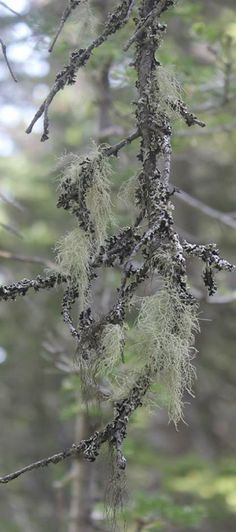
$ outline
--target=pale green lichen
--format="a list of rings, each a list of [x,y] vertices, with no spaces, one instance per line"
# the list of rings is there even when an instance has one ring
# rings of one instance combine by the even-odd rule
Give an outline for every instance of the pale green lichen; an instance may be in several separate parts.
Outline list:
[[[124,345],[124,335],[123,328],[118,324],[107,324],[104,328],[101,338],[101,343],[100,354],[98,357],[97,364],[96,368],[97,374],[107,375],[112,374],[114,370],[122,361]]]
[[[97,20],[94,14],[94,10],[92,8],[91,4],[91,0],[82,0],[80,4],[79,9],[74,11],[72,15],[72,20],[76,25],[76,32],[80,37],[80,42],[82,46],[90,40],[95,38],[96,30]]]
[[[182,89],[180,84],[175,75],[174,68],[170,66],[168,67],[158,66],[156,70],[156,79],[158,90],[156,95],[158,104],[160,108],[167,116],[172,117],[178,117],[178,110],[174,111],[170,106],[168,102],[176,102],[181,99],[182,93]]]
[[[80,206],[80,197],[84,184],[80,181],[85,178],[87,183],[86,188],[85,201],[94,230],[93,238],[90,236],[93,241],[93,245],[96,251],[106,238],[108,227],[112,220],[112,208],[110,188],[110,178],[112,174],[112,170],[111,165],[108,159],[104,154],[104,146],[97,147],[95,144],[94,147],[86,158],[73,154],[68,154],[60,159],[63,169],[58,188],[62,194],[66,188],[69,179],[71,189],[76,189],[78,194],[78,201],[72,201],[73,208],[76,208],[76,203]]]
[[[91,167],[93,176],[93,182],[86,195],[86,204],[91,214],[91,218],[95,228],[95,232],[96,242],[99,247],[102,244],[107,234],[107,228],[112,219],[112,215],[111,206],[112,208],[110,189],[110,182],[109,177],[111,176],[112,172],[111,166],[107,158],[99,155],[93,159],[91,163]]]
[[[118,207],[122,209],[125,208],[126,212],[128,210],[129,214],[133,215],[133,216],[137,215],[137,211],[138,211],[136,203],[136,193],[138,185],[138,180],[137,175],[134,175],[128,179],[120,188],[118,195]]]
[[[77,227],[69,233],[64,236],[57,244],[55,249],[56,251],[56,259],[60,272],[71,278],[71,282],[78,284],[80,305],[82,310],[86,302],[89,282],[89,263],[91,256],[92,247],[90,242],[87,237],[86,233],[79,227]]]
[[[195,376],[195,370],[191,362],[195,352],[193,345],[194,341],[194,333],[198,328],[197,308],[182,299],[177,289],[171,286],[165,286],[157,293],[152,296],[143,298],[139,315],[137,322],[137,336],[139,340],[137,348],[140,357],[151,367],[153,375],[153,382],[158,383],[160,386],[157,395],[157,402],[161,407],[164,403],[168,409],[170,419],[176,424],[183,418],[183,398],[185,391],[192,395],[192,387]]]
[[[118,324],[108,324],[103,328],[97,349],[89,347],[89,356],[87,357],[79,356],[77,362],[79,366],[84,398],[90,398],[92,396],[100,401],[114,400],[116,396],[115,390],[117,385],[116,380],[120,365],[123,365],[123,360],[124,338],[123,327]]]

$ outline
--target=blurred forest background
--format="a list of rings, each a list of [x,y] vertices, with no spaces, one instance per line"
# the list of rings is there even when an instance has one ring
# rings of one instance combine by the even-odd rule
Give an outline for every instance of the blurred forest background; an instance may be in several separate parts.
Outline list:
[[[107,11],[115,2],[108,0],[84,1],[67,23],[52,54],[47,52],[65,4],[65,0],[6,0],[7,5],[18,13],[13,13],[0,4],[0,36],[7,46],[8,56],[19,83],[14,83],[2,56],[0,67],[0,283],[6,284],[26,277],[30,279],[53,265],[55,241],[70,228],[70,220],[66,213],[56,208],[56,191],[61,155],[71,151],[82,155],[92,147],[92,142],[116,142],[134,129],[134,74],[131,63],[132,51],[124,53],[123,46],[133,29],[132,22],[94,53],[85,70],[80,71],[77,83],[59,94],[51,107],[51,133],[49,141],[40,144],[41,123],[29,137],[24,132],[58,72],[67,61],[69,52],[76,47],[85,47],[97,33]],[[132,421],[126,443],[128,500],[125,516],[129,532],[147,531],[186,532],[192,530],[204,532],[232,532],[236,530],[236,367],[235,363],[236,319],[236,274],[220,274],[218,278],[219,292],[209,301],[202,288],[201,269],[194,262],[189,266],[193,293],[200,301],[201,333],[198,337],[197,376],[194,399],[186,397],[185,420],[176,430],[165,411],[140,410]],[[197,243],[216,242],[226,260],[236,263],[235,239],[236,233],[236,17],[235,0],[179,0],[176,7],[162,19],[168,23],[168,32],[158,57],[163,65],[163,85],[174,75],[186,101],[207,125],[205,129],[189,129],[174,116],[172,183],[183,192],[174,197],[176,226],[182,237]],[[96,411],[88,415],[79,398],[79,379],[76,372],[75,347],[60,315],[60,289],[56,292],[48,292],[1,304],[0,369],[0,406],[1,426],[0,449],[0,473],[5,474],[23,465],[69,446],[90,430]],[[103,520],[103,504],[109,473],[105,451],[96,464],[65,463],[29,474],[1,488],[0,501],[0,530],[4,532],[86,532],[76,515],[78,501],[84,512],[91,511],[98,530],[110,530]],[[132,215],[132,206],[120,192],[122,185],[137,172],[137,140],[113,160],[112,190],[116,225],[127,225]],[[103,273],[101,284],[96,287],[97,311],[107,309],[117,283],[116,272]]]

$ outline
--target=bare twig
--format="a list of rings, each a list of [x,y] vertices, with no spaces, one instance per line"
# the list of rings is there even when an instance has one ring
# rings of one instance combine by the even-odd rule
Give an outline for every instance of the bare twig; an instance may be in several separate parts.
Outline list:
[[[1,191],[0,192],[0,200],[1,200],[6,203],[10,205],[23,212],[24,212],[25,208],[13,197],[8,195]]]
[[[53,39],[48,51],[51,52],[52,52],[58,38],[67,20],[71,14],[74,9],[79,6],[81,0],[69,0],[69,2],[65,9],[64,10],[56,33],[54,38]]]
[[[0,258],[16,261],[31,263],[40,264],[49,268],[54,268],[55,266],[53,262],[47,259],[41,258],[43,257],[31,256],[26,256],[17,254],[13,254],[10,252],[4,250],[0,250]]]
[[[44,125],[43,134],[41,138],[42,142],[49,138],[49,125],[48,110],[50,105],[57,93],[61,90],[63,90],[66,85],[71,85],[75,83],[78,70],[86,64],[91,56],[93,50],[99,47],[113,34],[117,32],[120,28],[124,26],[127,21],[127,18],[130,13],[130,9],[133,4],[133,0],[122,0],[113,13],[108,16],[103,32],[85,49],[81,49],[74,51],[71,55],[69,64],[58,74],[54,83],[47,97],[39,108],[30,124],[26,130],[27,135],[31,133],[34,126],[41,116],[44,115]]]
[[[1,1],[0,0],[0,5],[9,11],[13,14],[17,16],[21,16],[20,13],[17,12],[7,5],[5,2]]]
[[[23,474],[30,471],[40,468],[46,467],[50,464],[57,464],[65,459],[74,455],[78,455],[79,453],[79,446],[72,446],[72,447],[66,450],[53,455],[45,459],[40,460],[20,469],[11,474],[7,475],[3,477],[0,477],[0,483],[7,483],[17,478]]]
[[[11,66],[7,56],[7,49],[5,44],[1,38],[0,40],[0,44],[2,49],[3,55],[9,71],[11,76],[15,83],[16,82],[18,81],[14,74]]]
[[[117,156],[118,152],[124,147],[131,143],[132,141],[137,139],[138,137],[139,139],[140,134],[138,130],[136,130],[125,138],[116,144],[107,148],[104,148],[104,154],[105,152],[106,156],[110,156],[112,155]]]
[[[14,227],[10,226],[12,225],[6,224],[1,222],[0,225],[3,229],[19,237],[20,238],[22,238],[22,234]]]
[[[223,124],[222,124],[218,126],[210,128],[204,128],[206,129],[187,131],[189,130],[178,130],[174,132],[174,135],[178,137],[188,137],[205,136],[217,134],[222,133],[229,133],[233,131],[235,127],[235,121],[231,122],[233,123]]]
[[[177,190],[178,198],[178,199],[191,206],[199,210],[208,216],[234,229],[236,229],[236,220],[233,219],[229,214],[225,213],[222,212],[207,205],[200,200],[196,198],[181,190]]]

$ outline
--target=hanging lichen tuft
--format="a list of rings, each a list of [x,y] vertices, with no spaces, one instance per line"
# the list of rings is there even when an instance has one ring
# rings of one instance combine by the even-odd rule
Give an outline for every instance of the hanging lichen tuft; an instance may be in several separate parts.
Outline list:
[[[118,324],[107,324],[104,328],[101,338],[101,345],[97,359],[96,364],[96,373],[99,375],[104,375],[108,376],[113,373],[114,369],[121,363],[123,358],[124,340],[124,335],[123,328]]]
[[[57,258],[56,258],[60,271],[65,274],[70,278],[72,283],[76,283],[79,289],[80,311],[82,311],[87,300],[89,284],[89,276],[90,262],[103,243],[107,235],[107,229],[111,219],[110,176],[112,172],[110,164],[104,154],[104,149],[99,147],[95,147],[88,157],[83,158],[73,154],[69,154],[61,159],[61,164],[63,168],[58,188],[59,192],[57,207],[62,207],[76,217],[78,221],[78,227],[73,230],[60,240],[56,247]]]
[[[133,218],[137,217],[138,212],[138,208],[136,202],[136,194],[138,187],[138,176],[139,175],[135,174],[125,181],[121,186],[118,195],[118,204],[119,208],[123,209],[128,210],[129,215]]]
[[[153,375],[153,381],[159,384],[156,401],[161,406],[165,405],[168,409],[170,419],[176,424],[183,418],[182,410],[183,408],[183,398],[185,391],[192,395],[192,386],[195,375],[195,371],[191,361],[195,354],[195,350],[193,346],[194,338],[194,331],[199,329],[197,314],[197,307],[184,300],[178,289],[172,286],[164,286],[160,291],[153,295],[142,299],[141,307],[137,322],[137,337],[138,341],[137,348],[140,358],[144,359],[146,365],[151,368]]]
[[[92,222],[94,226],[96,242],[99,247],[103,243],[107,234],[107,229],[112,219],[110,188],[110,182],[109,177],[111,176],[112,172],[111,166],[107,158],[103,156],[98,151],[98,156],[93,159],[92,163],[93,181],[86,194],[86,203],[91,215]]]
[[[175,75],[174,68],[168,67],[169,68],[159,65],[156,70],[156,81],[158,89],[156,96],[158,105],[161,111],[162,111],[170,118],[179,118],[178,107],[178,103],[181,99],[182,93],[182,89],[180,84]],[[172,102],[176,104],[176,110],[171,106]]]
[[[87,299],[87,292],[89,284],[89,263],[91,256],[92,247],[90,242],[87,237],[86,233],[79,227],[70,232],[59,241],[56,246],[56,259],[60,272],[66,275],[71,281],[73,283],[78,285],[80,305],[81,309],[84,307]]]
[[[100,246],[104,241],[107,235],[107,229],[111,221],[110,177],[112,173],[111,165],[105,155],[102,147],[95,147],[88,157],[83,158],[74,154],[68,155],[62,161],[63,169],[59,185],[59,196],[57,206],[62,207],[77,217],[81,228],[86,232],[93,243],[94,251],[98,250]]]

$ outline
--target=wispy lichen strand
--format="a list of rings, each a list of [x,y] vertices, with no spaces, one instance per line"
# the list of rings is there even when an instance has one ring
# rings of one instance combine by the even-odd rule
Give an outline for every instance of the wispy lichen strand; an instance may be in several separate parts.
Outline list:
[[[184,393],[192,394],[192,388],[195,375],[195,371],[191,361],[194,356],[194,334],[198,329],[197,308],[195,304],[188,304],[185,300],[181,300],[181,296],[177,289],[167,285],[158,292],[151,296],[143,298],[137,324],[137,335],[139,356],[153,369],[154,381],[161,385],[156,394],[156,401],[159,406],[163,405],[167,406],[170,418],[176,425],[183,417],[183,403]]]
[[[102,148],[95,147],[95,150],[86,158],[71,154],[65,157],[62,163],[64,167],[59,185],[59,198],[57,204],[58,207],[62,207],[77,217],[80,226],[84,231],[88,233],[88,237],[91,241],[95,250],[98,250],[100,246],[104,241],[111,218],[111,211],[110,178],[112,174],[112,169],[109,160],[103,153]]]
[[[87,237],[85,232],[79,227],[78,227],[63,237],[56,245],[56,259],[60,272],[68,278],[70,283],[74,284],[78,284],[81,311],[86,303],[86,295],[89,284],[89,262],[91,255],[91,244]]]

